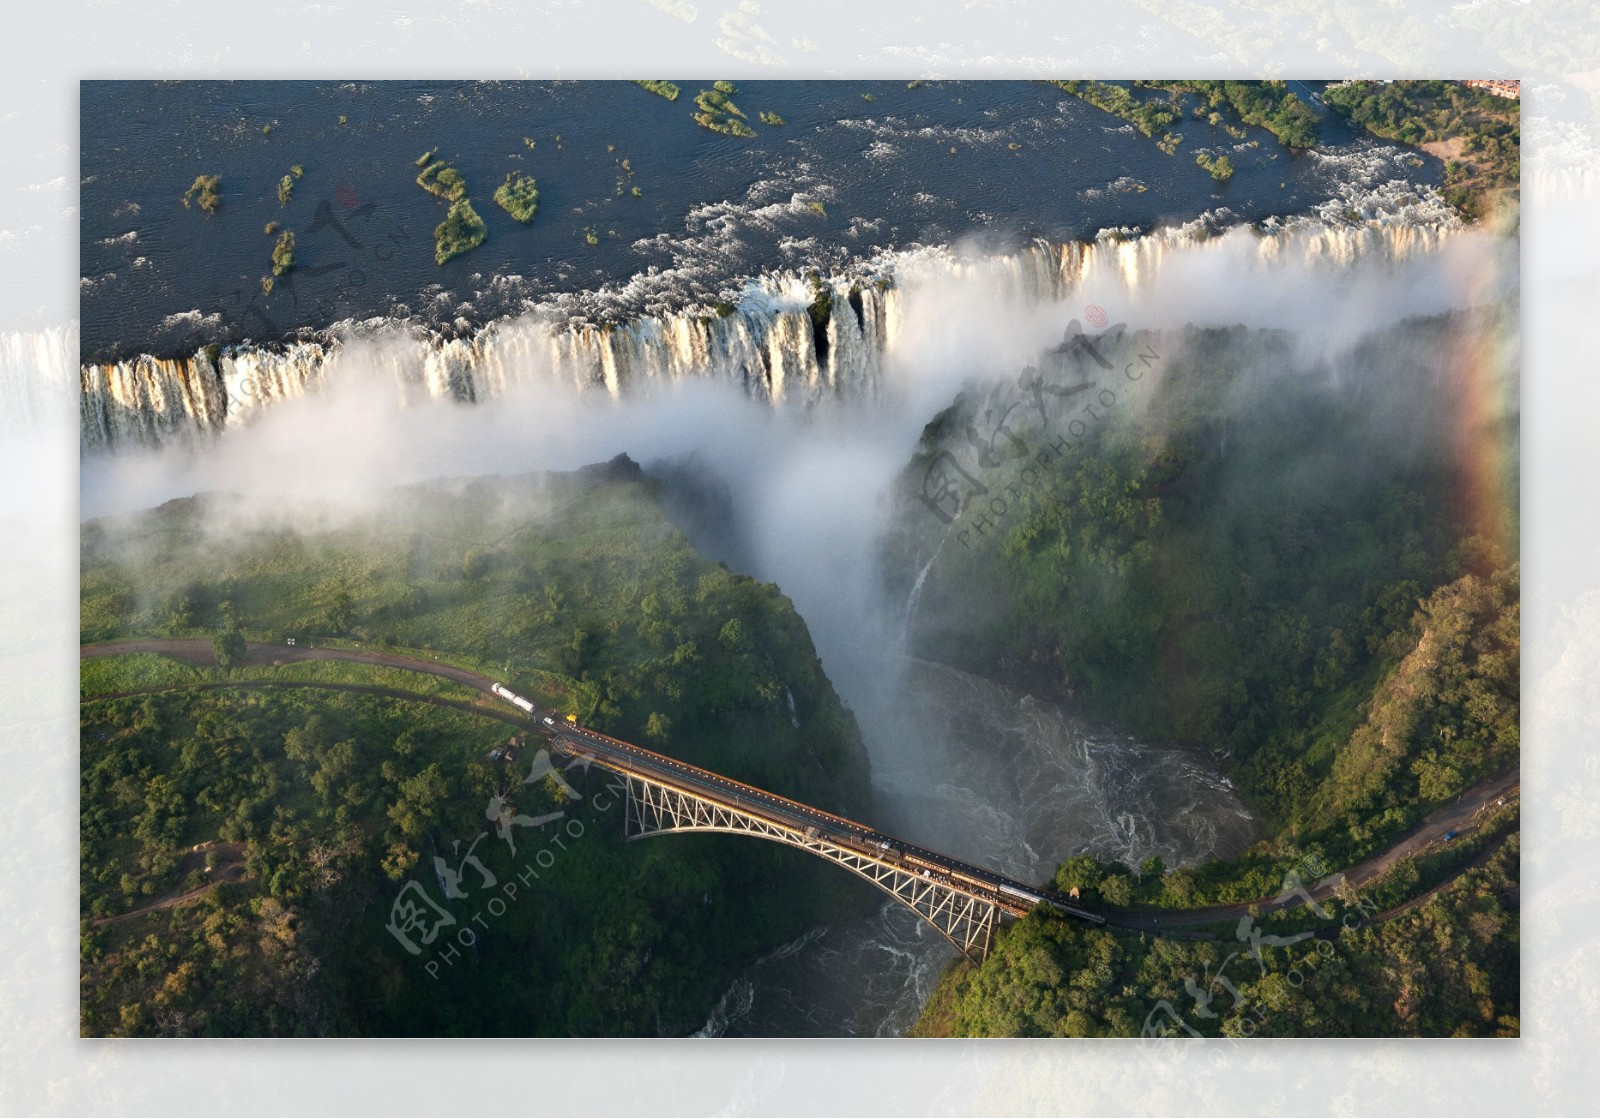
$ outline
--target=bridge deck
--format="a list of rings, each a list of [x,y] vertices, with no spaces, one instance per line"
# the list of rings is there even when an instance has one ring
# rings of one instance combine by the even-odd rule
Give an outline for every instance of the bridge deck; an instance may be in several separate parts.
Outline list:
[[[605,767],[724,804],[730,808],[806,834],[813,828],[818,837],[846,846],[886,865],[925,869],[955,889],[980,896],[1016,916],[1024,915],[1041,902],[1068,909],[1028,884],[892,836],[862,824],[586,728],[561,725],[552,739],[558,752],[586,758]],[[1095,919],[1086,913],[1073,914]]]

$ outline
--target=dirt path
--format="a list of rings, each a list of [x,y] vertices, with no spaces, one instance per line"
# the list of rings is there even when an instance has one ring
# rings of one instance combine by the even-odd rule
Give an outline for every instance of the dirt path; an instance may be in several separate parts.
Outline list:
[[[317,681],[244,679],[240,680],[178,684],[84,697],[85,702],[194,690],[244,690],[278,688],[304,688],[381,696],[429,703],[523,727],[527,719],[498,707],[377,685]],[[340,649],[295,648],[250,642],[240,667],[261,666],[311,660],[342,660],[404,669],[449,679],[488,693],[492,680],[471,671],[403,655]],[[170,893],[140,907],[92,922],[95,926],[117,923],[157,910],[171,908],[198,898],[225,882],[241,881],[245,872],[242,850],[237,844],[213,844],[199,852],[189,852],[179,864],[180,876],[203,864],[206,851],[213,850],[223,854],[207,883],[190,890]],[[80,659],[136,653],[155,653],[203,666],[216,666],[210,642],[202,639],[153,639],[80,646]]]
[[[96,926],[114,924],[157,910],[171,908],[204,895],[223,883],[241,881],[245,875],[245,858],[242,844],[211,842],[199,846],[184,855],[177,868],[178,875],[185,877],[192,871],[204,867],[208,855],[215,855],[215,865],[202,885],[186,891],[177,889],[145,905],[113,916],[94,919],[91,923]]]
[[[398,668],[441,677],[487,692],[494,681],[489,677],[464,669],[434,661],[399,654],[339,648],[318,648],[249,642],[238,667],[263,666],[323,660],[336,660]],[[203,639],[142,639],[80,646],[80,659],[145,652],[162,654],[197,665],[214,667],[216,663],[210,641]]]
[[[487,704],[469,702],[436,695],[383,686],[306,680],[242,680],[172,684],[115,693],[105,693],[82,697],[79,704],[183,691],[285,689],[313,689],[375,695],[409,701],[424,702],[447,707],[469,714],[493,719],[517,727],[526,727],[531,724],[525,717]]]

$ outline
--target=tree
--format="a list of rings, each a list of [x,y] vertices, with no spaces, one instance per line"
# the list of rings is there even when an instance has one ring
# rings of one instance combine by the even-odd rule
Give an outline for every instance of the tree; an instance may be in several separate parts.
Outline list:
[[[652,712],[647,719],[645,730],[645,738],[656,745],[664,745],[667,741],[670,734],[671,721],[669,717],[657,712]]]
[[[743,625],[739,618],[731,618],[721,629],[719,633],[719,641],[727,647],[734,650],[740,650],[746,647],[747,641]]]
[[[1124,907],[1132,904],[1132,885],[1127,877],[1119,874],[1106,877],[1100,884],[1101,895],[1106,902],[1114,906]]]
[[[227,668],[235,666],[243,660],[247,650],[245,639],[239,629],[229,629],[214,638],[212,646],[213,656],[218,667]]]
[[[1101,874],[1098,862],[1090,855],[1077,855],[1069,858],[1059,866],[1055,879],[1056,888],[1064,892],[1069,892],[1074,888],[1082,890],[1094,889],[1100,882]]]
[[[214,213],[220,204],[220,177],[216,175],[207,175],[203,174],[198,176],[181,198],[182,205],[188,209],[192,199],[196,201],[201,209],[208,214]]]
[[[406,839],[420,839],[437,820],[439,810],[449,794],[448,783],[438,764],[434,763],[415,776],[400,783],[398,801],[387,810],[389,817]]]

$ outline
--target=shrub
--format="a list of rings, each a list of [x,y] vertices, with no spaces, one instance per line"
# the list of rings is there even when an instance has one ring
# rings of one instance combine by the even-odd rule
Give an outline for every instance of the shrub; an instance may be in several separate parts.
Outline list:
[[[220,175],[198,175],[181,199],[185,208],[189,207],[191,199],[195,200],[201,210],[209,214],[214,212],[220,204]]]
[[[452,204],[446,218],[434,231],[436,262],[441,265],[450,259],[476,248],[487,239],[487,228],[481,217],[474,210],[469,200],[464,197]]]
[[[293,231],[284,231],[279,237],[272,252],[272,267],[274,276],[280,276],[288,272],[294,265],[294,251],[296,238]]]
[[[676,101],[680,91],[678,86],[673,82],[662,80],[634,80],[635,84],[670,101]]]
[[[1196,163],[1211,174],[1212,178],[1219,182],[1225,182],[1232,178],[1234,168],[1228,156],[1213,157],[1203,152],[1196,155]]]
[[[446,162],[441,160],[428,162],[416,179],[419,186],[443,200],[454,203],[463,200],[467,195],[467,186],[463,176]]]
[[[539,197],[535,179],[512,171],[494,193],[493,200],[515,220],[524,224],[532,223],[537,213]]]

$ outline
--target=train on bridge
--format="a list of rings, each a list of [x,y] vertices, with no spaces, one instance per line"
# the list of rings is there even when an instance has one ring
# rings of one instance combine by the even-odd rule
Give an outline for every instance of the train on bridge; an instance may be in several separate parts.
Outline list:
[[[979,895],[1019,917],[1042,904],[1082,920],[1104,925],[1104,917],[1070,904],[1069,900],[866,827],[858,823],[582,727],[573,714],[558,718],[556,712],[542,710],[496,681],[490,691],[544,725],[557,749],[567,753],[587,755],[601,764],[627,772],[636,771],[653,780],[691,788],[701,795],[709,793],[741,811],[758,813],[812,839],[857,852],[908,873],[974,895]]]

